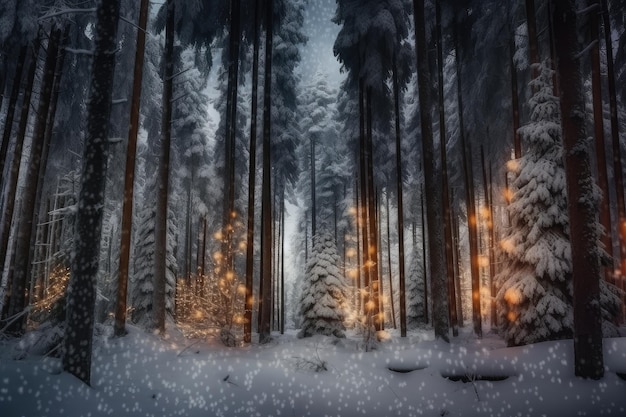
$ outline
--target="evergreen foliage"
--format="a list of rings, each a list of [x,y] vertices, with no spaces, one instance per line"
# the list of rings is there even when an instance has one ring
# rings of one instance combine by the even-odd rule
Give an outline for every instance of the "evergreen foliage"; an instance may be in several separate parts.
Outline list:
[[[406,279],[406,296],[407,300],[406,304],[407,308],[407,324],[409,329],[413,329],[417,327],[419,323],[423,321],[424,315],[424,278],[425,280],[423,260],[421,258],[421,254],[415,252],[410,258],[408,271]]]
[[[509,162],[508,167],[515,177],[512,183],[513,195],[509,208],[511,227],[501,244],[507,267],[498,275],[499,290],[497,294],[500,329],[508,345],[520,345],[571,337],[573,326],[571,266],[571,247],[569,239],[569,226],[559,104],[558,98],[553,95],[552,83],[552,71],[544,62],[539,69],[539,76],[530,83],[534,93],[530,100],[531,121],[519,130],[527,150],[523,157]],[[619,308],[617,293],[609,284],[603,282],[601,300],[606,331],[613,329],[610,322]]]
[[[345,337],[345,327],[344,322],[348,305],[348,297],[347,286],[341,273],[339,264],[340,258],[337,252],[335,243],[331,234],[322,232],[314,238],[313,252],[307,266],[305,279],[300,299],[301,331],[297,334],[299,338],[312,336],[318,334],[340,337]]]

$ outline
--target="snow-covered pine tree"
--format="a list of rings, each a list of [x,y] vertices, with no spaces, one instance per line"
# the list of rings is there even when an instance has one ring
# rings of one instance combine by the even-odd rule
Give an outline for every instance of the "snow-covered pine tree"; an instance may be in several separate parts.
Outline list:
[[[130,289],[131,315],[132,322],[148,330],[152,324],[153,284],[155,241],[154,233],[156,213],[154,201],[144,203],[143,208],[139,213],[140,218],[137,232],[134,261],[134,272],[131,278]],[[175,256],[176,252],[177,232],[175,223],[172,219],[172,214],[170,210],[168,218],[167,256],[166,261],[166,313],[172,317],[174,310],[174,290],[176,282],[176,261]],[[146,195],[154,195],[154,193],[146,193]],[[151,188],[155,188],[154,182]]]
[[[414,251],[410,259],[407,277],[406,286],[407,325],[409,329],[415,329],[419,323],[423,322],[424,312],[424,270],[423,261],[421,258],[421,252]]]
[[[507,261],[506,266],[497,277],[500,288],[496,297],[498,306],[501,332],[508,345],[518,345],[571,337],[573,326],[571,266],[572,265],[562,140],[561,133],[559,99],[553,95],[552,83],[552,71],[546,63],[539,65],[538,77],[531,82],[534,93],[530,100],[531,121],[518,130],[527,150],[523,157],[508,164],[515,177],[511,185],[514,193],[509,208],[511,227],[501,244],[503,255]],[[615,329],[611,322],[619,310],[620,302],[617,289],[602,280],[600,286],[604,335],[615,334]]]
[[[508,345],[519,345],[571,336],[573,321],[571,306],[571,257],[568,236],[568,225],[565,174],[563,163],[559,103],[553,92],[551,84],[552,72],[544,62],[538,70],[539,76],[530,82],[534,92],[530,100],[531,121],[518,130],[527,151],[523,157],[509,162],[508,167],[515,177],[512,183],[513,195],[509,208],[512,226],[502,242],[503,255],[507,261],[506,266],[499,275],[499,289],[497,299],[501,332]]]
[[[318,334],[339,337],[345,337],[345,329],[344,322],[349,298],[346,284],[339,265],[340,260],[332,234],[327,232],[320,232],[314,239],[314,244],[311,256],[306,269],[305,281],[303,282],[300,303],[301,329],[298,334],[299,338],[308,337]]]

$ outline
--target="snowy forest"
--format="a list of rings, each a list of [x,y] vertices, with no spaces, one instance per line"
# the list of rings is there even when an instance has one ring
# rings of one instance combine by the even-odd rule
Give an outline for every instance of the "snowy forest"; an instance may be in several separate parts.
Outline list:
[[[626,413],[626,206],[623,162],[626,155],[626,1],[617,0],[0,0],[0,415],[224,415],[404,415],[545,415]]]

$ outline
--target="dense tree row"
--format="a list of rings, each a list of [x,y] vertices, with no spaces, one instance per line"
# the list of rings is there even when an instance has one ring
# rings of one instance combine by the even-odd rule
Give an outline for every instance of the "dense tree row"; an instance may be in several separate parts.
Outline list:
[[[1,0],[0,5],[0,180],[0,295],[1,329],[19,335],[49,319],[64,330],[64,368],[89,383],[90,355],[76,355],[77,345],[90,347],[94,324],[115,316],[115,334],[123,337],[127,320],[162,333],[174,325],[194,335],[216,332],[228,346],[252,342],[255,330],[262,344],[291,322],[306,336],[319,333],[342,336],[347,325],[363,335],[367,346],[388,327],[399,327],[401,337],[418,325],[433,325],[436,337],[448,341],[469,318],[478,338],[491,325],[511,346],[574,336],[578,375],[601,377],[601,328],[608,336],[622,320],[626,243],[619,230],[626,217],[621,162],[625,63],[623,1],[479,1],[337,0],[333,21],[340,29],[332,49],[344,72],[337,86],[324,71],[304,80],[300,66],[307,41],[303,29],[308,0],[167,1],[152,11],[148,1]],[[297,236],[288,236],[289,217]],[[587,146],[593,132],[596,147]]]

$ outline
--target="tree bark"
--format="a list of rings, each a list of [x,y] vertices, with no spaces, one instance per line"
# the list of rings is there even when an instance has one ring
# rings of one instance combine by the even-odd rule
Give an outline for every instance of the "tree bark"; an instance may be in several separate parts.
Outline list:
[[[620,252],[620,266],[621,273],[619,278],[621,282],[620,288],[626,292],[626,232],[626,203],[624,191],[623,172],[618,118],[617,109],[616,79],[615,73],[611,34],[611,27],[609,15],[609,8],[607,0],[601,0],[606,52],[607,71],[609,102],[611,132],[613,161],[613,169],[619,220]],[[626,320],[626,296],[622,296],[622,320]]]
[[[38,56],[40,45],[40,40],[38,35],[33,44],[31,50],[31,56],[25,84],[19,120],[11,164],[9,168],[7,180],[7,187],[5,192],[6,202],[3,213],[2,234],[0,244],[0,278],[5,268],[5,263],[14,264],[11,260],[7,258],[11,228],[15,212],[15,205],[18,199],[17,188],[20,172],[24,141],[26,134],[31,103],[32,92],[36,73]],[[9,300],[7,314],[11,316],[22,311],[23,307],[23,301],[13,299],[23,297],[24,289],[14,288],[11,283],[11,297]],[[13,277],[14,268],[11,268],[8,276]],[[13,281],[11,277],[9,282]],[[17,301],[18,305],[14,305]]]
[[[398,265],[399,295],[400,325],[401,337],[406,337],[407,333],[406,300],[405,256],[404,247],[404,231],[403,196],[403,177],[401,143],[400,95],[397,70],[397,62],[394,58],[393,69],[393,84],[394,102],[395,124],[395,140],[396,162],[396,182],[397,204],[398,253]]]
[[[247,225],[246,268],[246,290],[244,326],[244,343],[251,343],[252,325],[252,314],[254,298],[253,294],[254,248],[254,233],[255,203],[256,171],[256,164],[258,97],[259,65],[260,23],[259,21],[261,12],[260,9],[261,1],[255,2],[254,21],[253,44],[252,84],[250,137],[249,152],[248,200]]]
[[[158,186],[157,203],[155,221],[155,244],[154,275],[153,304],[153,328],[162,334],[165,330],[166,310],[166,265],[167,250],[169,175],[171,136],[172,103],[173,87],[174,57],[175,0],[167,0],[166,35],[164,55],[163,87],[162,100],[163,108],[161,126],[161,142],[160,157],[157,182]]]
[[[443,72],[444,68],[443,57],[443,41],[441,25],[441,0],[436,1],[436,24],[438,75],[438,107],[439,123],[440,153],[442,168],[444,224],[445,254],[449,304],[449,318],[452,329],[452,333],[454,337],[458,337],[458,321],[456,303],[456,295],[453,252],[452,225],[451,224],[451,204],[449,194],[449,186],[447,164],[447,145],[444,104],[445,100],[444,93],[444,81]]]
[[[126,320],[128,275],[130,254],[133,207],[134,182],[137,141],[139,126],[139,118],[145,49],[147,20],[148,16],[149,0],[141,0],[136,43],[136,49],[133,79],[133,87],[131,99],[131,109],[126,160],[123,207],[119,267],[114,332],[115,336],[122,336],[126,334],[125,324]]]
[[[97,10],[97,21],[95,29],[95,52],[92,65],[90,96],[87,106],[87,132],[85,142],[82,177],[76,217],[75,240],[76,245],[67,297],[66,328],[72,330],[64,332],[62,368],[89,385],[91,372],[92,338],[96,292],[96,280],[98,269],[100,242],[108,150],[108,134],[115,63],[115,53],[117,46],[117,28],[120,0],[110,0],[99,3]]]
[[[443,183],[442,172],[436,165],[437,159],[433,140],[430,90],[431,86],[426,45],[424,0],[414,0],[414,24],[416,35],[417,67],[419,91],[419,99],[422,140],[422,148],[426,197],[426,212],[428,227],[429,256],[430,274],[432,281],[431,293],[433,304],[433,324],[436,338],[449,342],[448,293],[446,274],[443,208],[442,199],[442,187]]]
[[[225,236],[223,248],[224,264],[223,274],[233,273],[233,251],[234,222],[237,215],[235,207],[235,178],[236,128],[238,96],[239,59],[241,30],[240,0],[230,0],[230,16],[228,72],[226,123],[226,140],[225,171],[224,190],[227,197],[224,215],[224,223],[223,232]]]
[[[600,207],[599,220],[604,229],[601,240],[607,253],[612,257],[613,248],[611,214],[610,213],[609,190],[605,145],[603,118],[603,110],[601,76],[600,49],[599,45],[600,41],[600,29],[599,20],[601,16],[595,12],[591,12],[590,18],[590,40],[595,43],[591,49],[591,74],[594,129],[596,162],[597,183],[602,192],[602,197],[600,201]],[[610,284],[615,284],[613,277],[613,267],[607,266],[603,269],[605,278]],[[599,0],[594,3],[601,9]]]
[[[459,119],[459,130],[465,186],[468,229],[472,291],[472,315],[474,332],[478,338],[482,337],[482,323],[480,291],[480,277],[478,259],[478,241],[477,220],[476,216],[473,179],[471,157],[471,153],[466,142],[464,119],[463,114],[464,110],[462,88],[462,70],[460,52],[456,29],[454,33],[456,49],[457,92]]]
[[[267,0],[265,4],[266,20],[264,101],[263,124],[263,152],[262,202],[261,255],[261,262],[260,267],[263,290],[260,301],[260,317],[259,340],[263,345],[271,340],[271,326],[272,280],[272,231],[271,180],[271,98],[272,76],[273,28],[273,18],[274,0]]]
[[[557,46],[557,65],[560,85],[568,88],[561,88],[560,103],[561,107],[569,218],[570,224],[570,236],[572,256],[572,275],[573,287],[575,375],[585,378],[600,379],[604,373],[602,342],[601,312],[599,294],[600,268],[597,226],[595,218],[597,211],[597,206],[594,196],[590,153],[586,142],[585,119],[585,105],[583,93],[580,58],[579,54],[582,49],[578,39],[576,5],[574,0],[554,2],[554,21],[555,39]]]
[[[13,83],[10,94],[6,116],[4,123],[2,141],[0,147],[0,160],[3,164],[3,168],[0,171],[0,184],[4,184],[4,168],[8,162],[7,157],[8,148],[10,140],[17,103],[19,94],[21,81],[23,73],[28,49],[28,45],[24,45],[20,49],[19,55],[17,60],[13,79]]]

